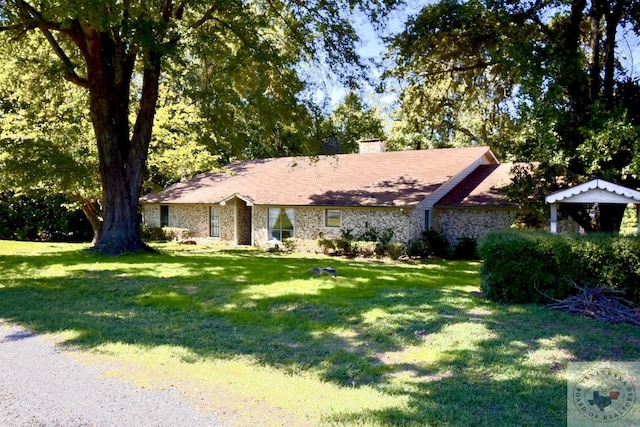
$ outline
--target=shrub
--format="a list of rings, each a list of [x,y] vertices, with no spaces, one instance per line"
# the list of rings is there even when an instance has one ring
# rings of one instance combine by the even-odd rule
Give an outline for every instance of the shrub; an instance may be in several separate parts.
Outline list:
[[[376,251],[379,255],[383,255],[387,254],[389,247],[393,244],[392,239],[394,234],[394,230],[390,228],[383,230],[378,237],[378,241]]]
[[[453,255],[454,259],[465,260],[469,260],[478,259],[477,246],[477,242],[475,239],[468,237],[463,237],[461,241],[457,244],[454,250]]]
[[[620,291],[623,298],[640,307],[640,291],[637,285],[640,281],[640,239],[636,237],[595,234],[586,236],[568,235],[553,235],[548,233],[508,230],[489,233],[481,242],[478,249],[480,255],[484,262],[481,268],[481,286],[487,297],[496,301],[518,303],[545,302],[547,298],[562,299],[578,292],[574,285],[601,286]]]
[[[393,242],[391,243],[390,243],[386,246],[385,255],[392,259],[392,260],[396,260],[400,258],[403,254],[405,250],[405,248],[403,244],[398,242]]]
[[[282,243],[283,247],[283,251],[284,250],[288,252],[293,252],[297,251],[300,245],[299,239],[293,238],[285,238]]]
[[[352,246],[353,240],[344,238],[340,238],[335,240],[335,245],[336,253],[339,255],[348,255],[352,254]]]
[[[320,238],[317,243],[320,249],[323,253],[328,255],[331,254],[335,253],[336,249],[336,247],[335,240],[333,239]]]
[[[351,245],[352,254],[359,257],[370,258],[377,254],[377,250],[378,245],[376,242],[368,241],[354,241]]]
[[[374,227],[370,226],[368,222],[365,222],[365,230],[361,234],[357,236],[357,240],[362,241],[373,242],[377,242],[379,239],[379,234],[378,230]]]
[[[82,210],[76,208],[74,203],[60,195],[33,194],[27,195],[16,194],[12,191],[0,192],[0,239],[21,240],[70,241],[91,241],[93,234],[92,229]]]
[[[320,242],[315,240],[306,239],[298,238],[290,237],[292,238],[285,238],[282,243],[282,249],[288,252],[309,253],[317,253],[320,251],[324,252],[324,248],[320,247]]]
[[[407,245],[407,255],[415,258],[417,257],[422,258],[437,257],[447,259],[451,257],[451,250],[449,242],[443,234],[435,230],[425,230],[419,239],[412,240]]]
[[[168,240],[180,240],[193,237],[193,233],[188,229],[184,228],[170,227],[163,227],[163,231],[165,235]]]
[[[180,240],[188,238],[193,237],[193,233],[188,229],[183,228],[167,227],[144,227],[142,231],[142,235],[143,239],[151,241],[159,241],[176,240]]]
[[[166,241],[167,239],[162,228],[160,227],[144,227],[142,230],[142,239],[150,241]]]

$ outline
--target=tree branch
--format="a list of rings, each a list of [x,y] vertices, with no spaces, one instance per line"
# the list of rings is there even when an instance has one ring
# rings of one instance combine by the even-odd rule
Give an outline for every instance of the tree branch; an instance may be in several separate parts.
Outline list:
[[[75,71],[76,67],[64,51],[49,29],[39,28],[59,58],[63,63],[65,70],[64,75],[65,79],[75,84],[84,88],[88,88],[88,80],[79,76]]]
[[[499,62],[495,62],[479,62],[475,64],[463,66],[453,67],[446,69],[427,73],[427,77],[432,76],[450,73],[453,73],[469,71],[486,68],[499,64]]]
[[[218,6],[217,4],[212,6],[203,14],[201,18],[197,20],[194,24],[191,25],[191,29],[195,30],[196,29],[197,29],[213,18],[213,14],[218,10]]]
[[[77,67],[71,60],[52,33],[51,30],[62,31],[59,24],[46,21],[36,9],[24,0],[17,0],[15,4],[19,12],[19,15],[22,22],[22,28],[27,29],[33,29],[38,28],[42,33],[47,41],[63,64],[65,69],[64,76],[67,80],[81,87],[88,87],[87,80],[79,76],[75,70]]]

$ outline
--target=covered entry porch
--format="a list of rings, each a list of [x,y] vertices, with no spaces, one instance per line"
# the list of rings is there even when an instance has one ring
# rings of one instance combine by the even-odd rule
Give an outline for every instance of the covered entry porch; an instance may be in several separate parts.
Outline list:
[[[254,205],[252,201],[237,194],[234,194],[220,202],[220,206],[230,213],[229,226],[231,233],[231,243],[237,245],[253,245],[252,237],[253,235],[253,221],[254,215],[253,211]]]

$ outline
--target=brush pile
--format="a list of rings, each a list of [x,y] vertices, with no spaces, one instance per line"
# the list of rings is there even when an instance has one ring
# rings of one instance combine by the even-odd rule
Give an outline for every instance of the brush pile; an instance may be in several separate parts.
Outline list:
[[[591,317],[613,324],[618,323],[629,323],[636,326],[640,326],[640,309],[630,307],[625,300],[612,294],[616,291],[607,288],[599,287],[580,287],[576,285],[580,292],[577,294],[548,305],[551,309],[558,309]]]

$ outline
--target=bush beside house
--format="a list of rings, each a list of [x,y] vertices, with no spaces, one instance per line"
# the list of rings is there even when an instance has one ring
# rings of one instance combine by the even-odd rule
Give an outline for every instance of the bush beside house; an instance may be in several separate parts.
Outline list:
[[[142,236],[144,240],[151,241],[177,241],[193,237],[193,233],[188,229],[184,228],[170,227],[143,227],[142,232]]]
[[[633,306],[640,307],[640,238],[632,236],[621,236],[605,234],[579,235],[555,235],[543,232],[504,230],[489,233],[479,244],[479,254],[484,261],[481,270],[481,287],[488,298],[499,302],[518,303],[528,303],[549,302],[549,298],[562,299],[579,292],[576,286],[604,287],[620,292],[620,296],[630,302]]]
[[[356,236],[351,229],[342,229],[340,237],[335,239],[320,238],[317,245],[323,253],[327,254],[345,256],[353,256],[366,258],[375,257],[386,257],[396,260],[404,256],[415,259],[441,258],[446,259],[477,259],[476,243],[475,239],[464,237],[454,248],[443,233],[435,230],[425,230],[419,238],[411,240],[406,243],[392,241],[393,235],[393,229],[386,229],[381,232],[367,224],[364,232]]]

